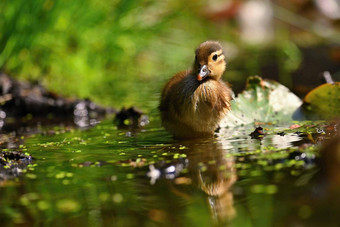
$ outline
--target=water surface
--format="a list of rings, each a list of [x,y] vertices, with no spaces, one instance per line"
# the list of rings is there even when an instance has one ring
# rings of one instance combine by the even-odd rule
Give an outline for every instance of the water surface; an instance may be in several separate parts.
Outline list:
[[[316,164],[318,145],[308,146],[300,146],[309,142],[307,135],[292,131],[281,133],[288,125],[266,126],[267,135],[253,140],[249,135],[255,128],[250,126],[233,129],[223,129],[217,138],[176,141],[160,126],[158,114],[151,114],[149,126],[139,129],[118,129],[110,118],[88,130],[73,128],[59,127],[25,138],[23,146],[15,149],[30,153],[34,158],[33,162],[16,178],[3,181],[0,190],[0,215],[2,222],[7,225],[96,226],[215,226],[279,226],[316,224],[323,221],[324,217],[318,210],[320,206],[313,201],[323,193],[322,183],[318,177],[319,168]],[[327,219],[328,223],[335,224],[334,220]]]

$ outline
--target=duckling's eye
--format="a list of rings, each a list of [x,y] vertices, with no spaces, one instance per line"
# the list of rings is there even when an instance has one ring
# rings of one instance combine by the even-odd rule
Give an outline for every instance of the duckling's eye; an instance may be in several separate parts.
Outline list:
[[[216,61],[218,57],[216,53],[215,56],[214,54],[212,58],[215,62]]]

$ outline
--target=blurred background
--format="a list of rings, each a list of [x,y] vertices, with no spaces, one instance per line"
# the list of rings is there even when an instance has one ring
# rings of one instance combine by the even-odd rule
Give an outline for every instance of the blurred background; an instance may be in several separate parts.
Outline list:
[[[37,0],[33,1],[3,0],[0,3],[0,70],[12,77],[43,85],[52,91],[69,97],[88,98],[102,105],[119,107],[133,105],[149,110],[157,108],[160,92],[164,83],[175,73],[190,67],[194,59],[194,49],[202,42],[209,39],[218,40],[223,44],[227,57],[227,70],[223,79],[231,84],[235,92],[242,91],[247,76],[256,75],[277,80],[290,88],[301,97],[310,90],[323,82],[322,73],[329,70],[335,80],[340,80],[340,4],[338,0],[251,0],[247,1],[237,0],[185,0],[104,0]]]

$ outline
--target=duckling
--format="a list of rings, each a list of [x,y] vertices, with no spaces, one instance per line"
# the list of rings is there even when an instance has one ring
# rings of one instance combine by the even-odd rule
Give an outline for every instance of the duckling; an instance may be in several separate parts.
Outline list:
[[[159,108],[162,120],[162,124],[169,132],[173,134],[175,138],[192,138],[213,136],[215,131],[218,127],[219,123],[231,108],[230,104],[232,91],[221,79],[226,67],[225,57],[220,43],[213,41],[207,41],[200,44],[195,53],[195,60],[192,69],[180,72],[173,76],[166,84],[163,89]]]

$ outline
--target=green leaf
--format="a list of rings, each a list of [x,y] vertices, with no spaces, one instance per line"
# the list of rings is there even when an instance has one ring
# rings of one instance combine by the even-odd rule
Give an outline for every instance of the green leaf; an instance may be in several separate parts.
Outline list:
[[[232,109],[223,121],[221,125],[223,127],[231,127],[250,124],[258,122],[280,122],[292,120],[293,112],[303,103],[296,95],[289,91],[289,89],[275,81],[263,79],[258,76],[253,76],[248,78],[247,82],[246,89],[233,100],[231,104]]]
[[[305,96],[304,101],[303,109],[305,114],[310,118],[332,119],[340,116],[340,82],[336,82],[333,84],[324,84],[319,86],[311,91]]]

